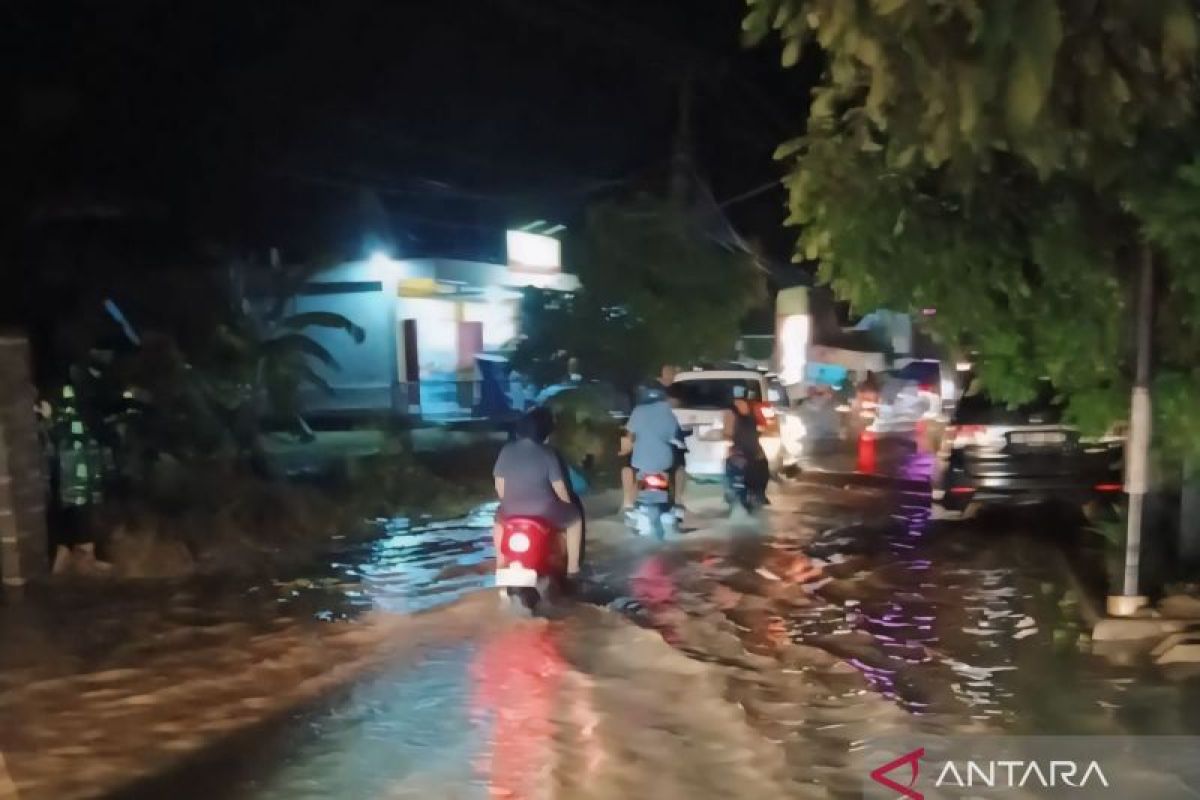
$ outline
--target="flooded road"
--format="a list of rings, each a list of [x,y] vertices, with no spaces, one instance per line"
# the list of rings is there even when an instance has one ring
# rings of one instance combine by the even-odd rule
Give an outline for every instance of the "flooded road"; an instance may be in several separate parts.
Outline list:
[[[685,538],[669,548],[623,547],[605,553],[588,598],[548,620],[517,621],[502,613],[479,568],[490,555],[487,530],[458,525],[430,534],[399,527],[383,540],[344,553],[326,575],[292,588],[293,602],[333,590],[344,600],[316,612],[323,619],[348,619],[368,609],[413,612],[433,628],[448,610],[473,622],[460,634],[402,652],[318,707],[290,716],[197,768],[169,776],[135,796],[251,798],[592,798],[857,797],[863,778],[851,755],[867,739],[883,735],[981,733],[1200,733],[1198,683],[1168,678],[1137,662],[1121,668],[1092,654],[1063,568],[1062,521],[1037,514],[968,524],[933,522],[927,492],[865,496],[792,487],[778,493],[763,522]]]

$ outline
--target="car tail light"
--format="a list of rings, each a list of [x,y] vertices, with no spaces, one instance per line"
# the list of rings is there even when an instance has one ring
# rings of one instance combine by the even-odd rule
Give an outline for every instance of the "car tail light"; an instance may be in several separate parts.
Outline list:
[[[761,403],[756,403],[754,408],[757,425],[761,433],[772,435],[778,433],[778,421],[776,409],[772,406]]]
[[[1098,492],[1114,493],[1123,491],[1124,488],[1122,484],[1118,483],[1101,483],[1095,485],[1094,489]]]
[[[664,491],[668,489],[669,485],[669,480],[667,475],[659,473],[652,473],[644,476],[641,481],[644,488]]]
[[[972,494],[976,491],[970,487],[959,486],[957,487],[953,487],[949,489],[949,493],[955,495],[967,495]]]
[[[988,433],[987,426],[979,425],[962,425],[950,429],[948,438],[952,442],[954,446],[968,446],[984,444],[988,438]]]

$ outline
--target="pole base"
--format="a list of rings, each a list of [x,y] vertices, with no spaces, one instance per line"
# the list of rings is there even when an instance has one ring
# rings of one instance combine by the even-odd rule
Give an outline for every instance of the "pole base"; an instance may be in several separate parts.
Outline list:
[[[1136,616],[1141,610],[1149,607],[1149,598],[1145,596],[1114,595],[1107,598],[1106,608],[1108,615],[1115,617],[1129,617]]]

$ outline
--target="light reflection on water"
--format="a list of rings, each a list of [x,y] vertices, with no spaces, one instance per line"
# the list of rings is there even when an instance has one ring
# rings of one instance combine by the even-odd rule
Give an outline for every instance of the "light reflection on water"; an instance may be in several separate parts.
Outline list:
[[[469,765],[477,763],[482,746],[480,733],[472,723],[469,699],[473,683],[470,667],[479,649],[472,644],[426,652],[418,662],[407,664],[402,672],[385,674],[356,687],[340,704],[308,720],[305,728],[295,733],[285,759],[276,765],[267,779],[249,782],[237,795],[272,800],[302,800],[324,798],[429,797],[486,798],[480,782],[469,774]]]
[[[1025,733],[1200,732],[1182,710],[1193,687],[1174,686],[1138,668],[1117,668],[1086,654],[1079,645],[1080,625],[1050,554],[1053,547],[1046,530],[987,532],[934,523],[928,492],[896,495],[891,522],[831,530],[814,538],[781,522],[767,534],[643,556],[609,588],[621,596],[609,606],[657,632],[678,651],[705,664],[730,687],[719,698],[694,696],[694,707],[673,708],[666,736],[724,743],[706,721],[732,702],[754,731],[783,748],[792,780],[845,788],[844,759],[853,743],[900,727],[940,733],[994,731]],[[586,624],[574,618],[429,653],[354,690],[342,704],[309,722],[310,731],[276,770],[242,789],[245,797],[484,797],[486,782],[514,797],[535,796],[528,785],[547,778],[535,765],[579,761],[579,743],[562,739],[561,699],[570,675],[602,680],[615,697],[642,697],[647,721],[667,715],[653,704],[670,695],[671,685],[652,678],[662,657],[627,633],[612,633],[602,658],[577,642],[571,655],[560,649],[563,636],[587,639]],[[491,556],[488,529],[461,525],[430,531],[404,528],[340,557],[331,572],[352,589],[344,594],[347,604],[406,612],[428,609],[487,585],[490,576],[474,569]],[[811,555],[828,563],[832,581],[811,594],[795,589],[773,596],[760,573],[765,565]],[[655,774],[678,769],[679,750],[640,751],[626,778],[647,787]],[[601,707],[594,712],[621,733],[604,745],[612,756],[638,729],[637,712]],[[905,479],[918,480],[933,468],[929,454],[914,453],[901,467]],[[807,665],[791,648],[803,645],[851,668],[847,674],[818,659]],[[625,660],[621,670],[598,665],[615,654]],[[632,713],[624,728],[611,720]]]

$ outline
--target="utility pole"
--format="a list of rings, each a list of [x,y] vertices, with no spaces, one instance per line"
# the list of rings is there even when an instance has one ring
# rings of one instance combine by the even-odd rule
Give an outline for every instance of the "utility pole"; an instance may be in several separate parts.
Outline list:
[[[682,79],[680,90],[676,135],[673,149],[670,186],[670,198],[680,208],[686,207],[689,197],[689,187],[693,178],[694,167],[692,161],[692,106],[693,82],[690,71]]]
[[[1139,593],[1141,541],[1145,503],[1149,481],[1149,458],[1151,438],[1152,410],[1150,391],[1153,300],[1154,284],[1154,254],[1149,244],[1143,244],[1140,255],[1137,318],[1135,378],[1132,394],[1129,438],[1126,447],[1126,492],[1128,496],[1128,515],[1122,593],[1108,597],[1108,612],[1115,616],[1131,616],[1149,604],[1147,597]]]

